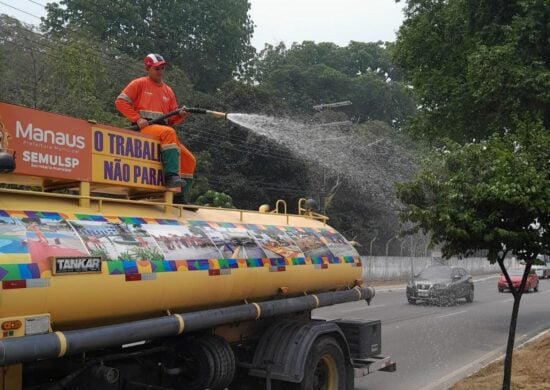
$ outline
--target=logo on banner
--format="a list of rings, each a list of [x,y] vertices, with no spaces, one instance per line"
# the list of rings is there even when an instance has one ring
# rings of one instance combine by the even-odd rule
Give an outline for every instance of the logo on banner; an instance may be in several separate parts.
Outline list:
[[[50,177],[54,179],[89,180],[91,172],[90,151],[90,125],[85,121],[65,116],[43,112],[37,110],[5,103],[0,103],[0,113],[3,125],[0,131],[0,147],[5,148],[6,136],[6,130],[11,133],[10,148],[14,150],[17,163],[16,174]]]
[[[101,257],[95,257],[86,256],[84,257],[54,257],[54,274],[64,274],[87,273],[97,273],[101,272]]]

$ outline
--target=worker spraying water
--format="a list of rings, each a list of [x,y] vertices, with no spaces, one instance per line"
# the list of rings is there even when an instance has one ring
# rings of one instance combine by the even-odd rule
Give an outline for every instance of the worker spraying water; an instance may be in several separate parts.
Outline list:
[[[115,105],[119,112],[132,122],[132,128],[142,133],[159,137],[161,145],[161,159],[163,164],[164,182],[168,190],[177,193],[174,197],[174,204],[185,204],[189,202],[189,196],[196,164],[196,160],[194,156],[179,140],[173,126],[182,123],[191,113],[208,114],[216,118],[228,118],[225,113],[196,108],[179,107],[173,90],[163,81],[165,68],[167,63],[160,54],[148,54],[144,59],[144,64],[147,75],[133,80],[125,87],[115,100]]]

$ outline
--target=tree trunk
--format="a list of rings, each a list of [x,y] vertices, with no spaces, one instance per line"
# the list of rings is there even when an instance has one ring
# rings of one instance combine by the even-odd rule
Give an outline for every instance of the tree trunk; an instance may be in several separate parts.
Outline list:
[[[502,389],[505,390],[510,390],[511,386],[512,363],[513,351],[514,347],[518,313],[521,299],[532,264],[531,262],[527,262],[519,288],[515,289],[511,281],[505,266],[503,265],[506,252],[498,259],[498,263],[507,281],[514,298],[513,310],[510,322],[508,339],[504,364],[504,371]]]
[[[512,362],[513,353],[515,338],[517,320],[522,293],[518,291],[518,295],[514,296],[514,301],[512,314],[509,329],[509,333],[504,364],[504,374],[502,388],[504,390],[510,390],[511,384]]]

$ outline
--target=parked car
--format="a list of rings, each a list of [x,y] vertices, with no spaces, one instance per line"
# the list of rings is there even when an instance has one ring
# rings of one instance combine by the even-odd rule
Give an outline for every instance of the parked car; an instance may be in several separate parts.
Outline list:
[[[536,270],[531,269],[529,274],[524,288],[524,292],[528,292],[533,291],[537,292],[539,285],[539,279],[535,271]],[[513,268],[508,270],[508,275],[509,275],[513,285],[516,289],[520,287],[524,272],[524,268]],[[499,293],[500,292],[504,292],[504,290],[510,290],[508,283],[506,279],[502,273],[497,283]]]
[[[465,298],[467,302],[472,302],[474,298],[474,286],[472,278],[464,268],[457,267],[437,265],[427,267],[410,281],[406,289],[406,295],[409,303],[414,304],[419,301],[434,303],[441,305],[454,305],[458,299]]]

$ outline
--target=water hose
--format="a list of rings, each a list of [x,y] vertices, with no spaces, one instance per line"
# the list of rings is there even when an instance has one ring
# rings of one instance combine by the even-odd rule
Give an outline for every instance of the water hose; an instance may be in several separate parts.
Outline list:
[[[160,117],[154,119],[148,120],[148,125],[159,124],[165,124],[165,120],[175,115],[179,115],[182,111],[195,114],[205,114],[211,116],[216,119],[227,119],[227,113],[220,112],[208,110],[202,108],[188,107],[182,106],[184,107],[179,108],[168,113]],[[138,131],[140,130],[137,124],[133,124],[127,128]]]

